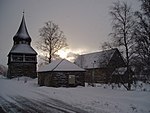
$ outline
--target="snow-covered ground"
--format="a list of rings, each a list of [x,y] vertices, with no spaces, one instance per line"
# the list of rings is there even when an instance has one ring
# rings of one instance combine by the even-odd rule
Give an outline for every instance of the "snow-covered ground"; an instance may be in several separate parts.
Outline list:
[[[79,108],[89,112],[90,113],[150,113],[150,84],[144,84],[140,82],[138,86],[134,91],[127,91],[123,88],[117,88],[111,89],[111,86],[105,85],[97,85],[97,87],[91,87],[85,86],[87,87],[66,88],[58,88],[48,87],[42,86],[44,87],[39,87],[37,84],[37,79],[32,79],[21,77],[18,82],[18,79],[12,79],[11,80],[4,78],[1,75],[0,80],[0,96],[4,98],[8,101],[16,103],[9,97],[15,97],[19,95],[20,96],[30,99],[39,100],[43,100],[46,104],[47,100],[48,102],[47,97],[54,99],[60,100],[68,104]],[[0,99],[0,105],[4,104],[3,103]]]

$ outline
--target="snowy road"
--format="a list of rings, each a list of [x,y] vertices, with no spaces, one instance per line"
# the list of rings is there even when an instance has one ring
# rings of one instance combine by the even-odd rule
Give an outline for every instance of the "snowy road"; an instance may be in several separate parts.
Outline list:
[[[59,100],[53,99],[41,92],[35,89],[24,85],[18,84],[18,81],[15,82],[10,80],[4,79],[0,79],[0,107],[7,113],[88,113],[78,108],[74,107]]]
[[[6,113],[34,113],[86,113],[86,112],[77,108],[75,108],[71,106],[61,102],[57,100],[52,100],[49,98],[48,97],[47,102],[42,101],[32,100],[26,98],[24,97],[19,96],[15,97],[9,97],[17,103],[10,102],[5,99],[2,97],[0,97],[1,105],[1,106]]]

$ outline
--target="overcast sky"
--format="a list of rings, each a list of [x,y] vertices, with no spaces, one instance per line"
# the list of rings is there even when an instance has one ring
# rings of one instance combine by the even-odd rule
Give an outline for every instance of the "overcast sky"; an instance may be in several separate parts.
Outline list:
[[[35,43],[38,39],[39,37],[39,28],[43,27],[45,22],[51,20],[56,24],[58,24],[61,30],[64,31],[65,36],[66,36],[69,47],[72,51],[77,51],[81,50],[85,53],[89,52],[98,51],[99,49],[100,44],[109,39],[108,35],[111,31],[111,21],[109,13],[109,9],[112,4],[115,0],[0,0],[0,64],[7,66],[7,56],[9,52],[13,45],[13,37],[16,33],[21,22],[23,9],[25,12],[25,18],[28,31],[32,39],[32,45],[35,50]],[[138,0],[123,0],[133,5],[134,9],[138,8],[139,7],[138,2]]]

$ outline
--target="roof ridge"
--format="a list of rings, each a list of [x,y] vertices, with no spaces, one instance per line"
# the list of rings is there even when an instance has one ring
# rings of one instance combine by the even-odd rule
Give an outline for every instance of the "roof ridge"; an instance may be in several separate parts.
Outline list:
[[[116,50],[118,48],[113,48],[111,49],[103,50],[95,52],[82,54],[80,56],[92,54],[100,53],[109,51]]]
[[[64,59],[63,59],[50,71],[54,71],[60,64]]]

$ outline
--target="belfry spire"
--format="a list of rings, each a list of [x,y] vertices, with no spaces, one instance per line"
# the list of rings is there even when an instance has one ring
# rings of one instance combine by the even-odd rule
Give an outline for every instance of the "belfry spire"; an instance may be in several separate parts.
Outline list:
[[[26,26],[24,14],[24,10],[23,13],[23,14],[21,23],[19,28],[16,34],[13,39],[15,43],[16,44],[17,44],[21,41],[25,41],[29,43],[29,45],[31,41],[31,37],[30,37]]]

